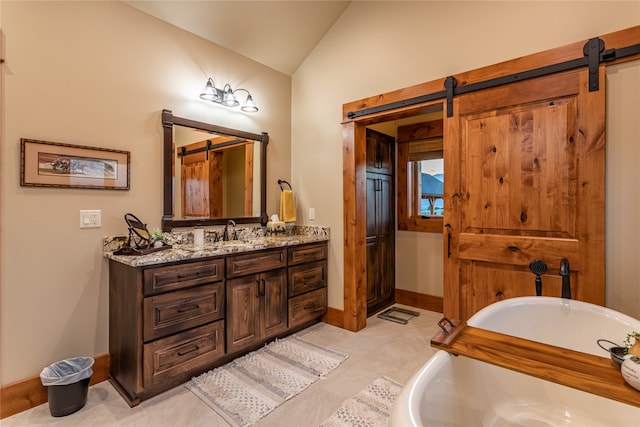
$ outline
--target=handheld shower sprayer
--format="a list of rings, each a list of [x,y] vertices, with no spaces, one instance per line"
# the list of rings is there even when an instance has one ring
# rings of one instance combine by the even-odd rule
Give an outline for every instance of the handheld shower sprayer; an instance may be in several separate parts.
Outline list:
[[[570,275],[569,262],[567,258],[562,258],[560,266],[560,275],[562,278],[562,298],[571,299]]]
[[[547,272],[547,266],[545,262],[541,260],[534,260],[530,262],[529,267],[532,273],[536,275],[535,283],[536,293],[537,297],[542,295],[542,284],[541,275]]]

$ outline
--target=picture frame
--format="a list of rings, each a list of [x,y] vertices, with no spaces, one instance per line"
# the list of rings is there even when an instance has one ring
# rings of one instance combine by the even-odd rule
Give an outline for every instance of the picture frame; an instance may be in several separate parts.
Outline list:
[[[130,152],[119,150],[21,138],[21,159],[20,186],[75,188],[123,190],[130,190]]]

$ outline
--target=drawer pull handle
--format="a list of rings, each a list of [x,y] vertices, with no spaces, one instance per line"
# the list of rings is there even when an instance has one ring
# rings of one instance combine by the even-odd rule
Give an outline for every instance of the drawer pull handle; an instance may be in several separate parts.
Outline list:
[[[177,313],[183,313],[196,310],[200,308],[201,307],[197,304],[191,304],[193,305],[184,306],[180,307],[177,311],[179,312]]]
[[[193,278],[199,276],[200,273],[198,272],[193,272],[195,273],[183,274],[179,274],[177,277],[178,280]]]
[[[305,310],[315,309],[316,308],[316,304],[313,302],[309,302],[311,303],[307,303],[304,307]]]
[[[308,274],[303,277],[303,281],[307,282],[306,281],[314,279],[316,277],[315,274]]]
[[[178,352],[178,356],[182,356],[195,352],[199,350],[199,346],[196,345],[190,349],[182,352]]]

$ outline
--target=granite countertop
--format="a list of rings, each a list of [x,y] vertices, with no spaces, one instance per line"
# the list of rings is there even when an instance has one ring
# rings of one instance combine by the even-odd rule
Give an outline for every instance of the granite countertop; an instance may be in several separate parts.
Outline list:
[[[185,239],[172,243],[172,248],[144,255],[114,255],[115,249],[114,242],[120,238],[105,238],[104,245],[104,257],[134,267],[138,267],[203,258],[236,254],[258,250],[291,246],[309,243],[328,241],[330,236],[328,232],[311,233],[281,236],[255,236],[248,239],[213,242],[205,241],[204,245],[199,247],[195,246],[192,239]]]

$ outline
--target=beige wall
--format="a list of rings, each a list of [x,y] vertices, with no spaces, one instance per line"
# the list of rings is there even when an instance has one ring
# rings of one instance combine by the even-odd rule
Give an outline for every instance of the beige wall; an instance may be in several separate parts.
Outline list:
[[[640,60],[629,63],[614,66],[607,68],[606,195],[605,213],[606,217],[606,305],[640,319],[640,152]]]
[[[329,268],[330,306],[342,309],[343,275],[341,107],[343,103],[640,24],[639,2],[495,2],[354,2],[291,79],[279,73],[159,21],[122,4],[89,2],[43,3],[1,1],[3,63],[0,87],[2,93],[0,178],[1,240],[0,383],[5,384],[37,374],[46,364],[74,355],[97,355],[108,351],[108,270],[99,248],[102,236],[125,233],[123,214],[131,211],[156,228],[162,215],[160,109],[171,108],[175,114],[255,132],[269,131],[271,139],[268,150],[268,213],[277,211],[278,178],[290,179],[298,196],[298,222],[332,227]],[[23,137],[128,150],[132,156],[131,191],[121,191],[26,188],[19,186],[19,139]],[[608,297],[617,308],[638,308],[638,226],[634,223],[639,207],[638,183],[637,98],[618,87],[624,119],[608,126],[616,128],[616,155],[621,164],[611,168],[607,179],[617,179],[629,197],[606,201],[608,212],[618,209],[619,223],[608,223],[607,233],[616,232],[616,265],[607,264]],[[441,239],[433,235],[402,233],[398,237],[403,279],[400,288],[441,295],[441,277],[433,276],[441,262]],[[196,97],[209,74],[220,81],[249,87],[262,110],[254,116],[203,103]],[[103,228],[79,230],[79,209],[102,209]],[[637,65],[609,75],[610,84],[623,80],[637,83]],[[316,209],[316,221],[307,219],[310,206]],[[613,284],[608,273],[617,272]]]
[[[582,40],[640,24],[640,2],[579,2],[353,2],[293,76],[292,121],[292,177],[294,188],[298,188],[301,217],[308,224],[317,223],[331,227],[329,270],[329,306],[343,308],[343,228],[341,105],[348,102]],[[402,232],[397,234],[397,288],[442,296],[442,238],[434,235]],[[629,223],[637,217],[637,209],[626,215],[622,230],[636,230],[634,235],[621,234],[620,245],[638,260],[637,225]],[[638,132],[625,122],[620,124],[622,158],[631,153],[637,169],[638,151],[628,153],[637,143]],[[622,280],[608,281],[609,296],[618,293],[626,295],[629,288],[638,283],[637,260],[634,275],[624,275]],[[637,207],[637,186],[626,179],[620,184],[631,192],[636,191],[635,202]],[[307,211],[310,206],[316,209],[316,221],[308,221]],[[625,298],[620,297],[610,303],[615,306]],[[630,97],[630,93],[622,91],[619,96]],[[630,102],[637,102],[637,92]]]
[[[3,38],[2,95],[1,208],[2,245],[1,250],[1,383],[6,384],[38,374],[44,366],[66,357],[82,355],[92,356],[108,352],[108,264],[101,256],[102,236],[127,233],[122,215],[131,211],[155,229],[162,217],[162,131],[160,115],[164,107],[178,115],[257,133],[268,131],[271,137],[268,149],[268,195],[278,194],[277,178],[290,179],[290,77],[263,66],[117,2],[0,2]],[[131,187],[129,191],[29,188],[19,186],[20,137],[131,151]],[[218,85],[227,82],[250,89],[261,110],[251,115],[202,101],[197,98],[208,76],[214,76]],[[98,229],[79,229],[79,209],[101,209],[103,226]],[[277,210],[277,201],[270,197],[269,212]]]

